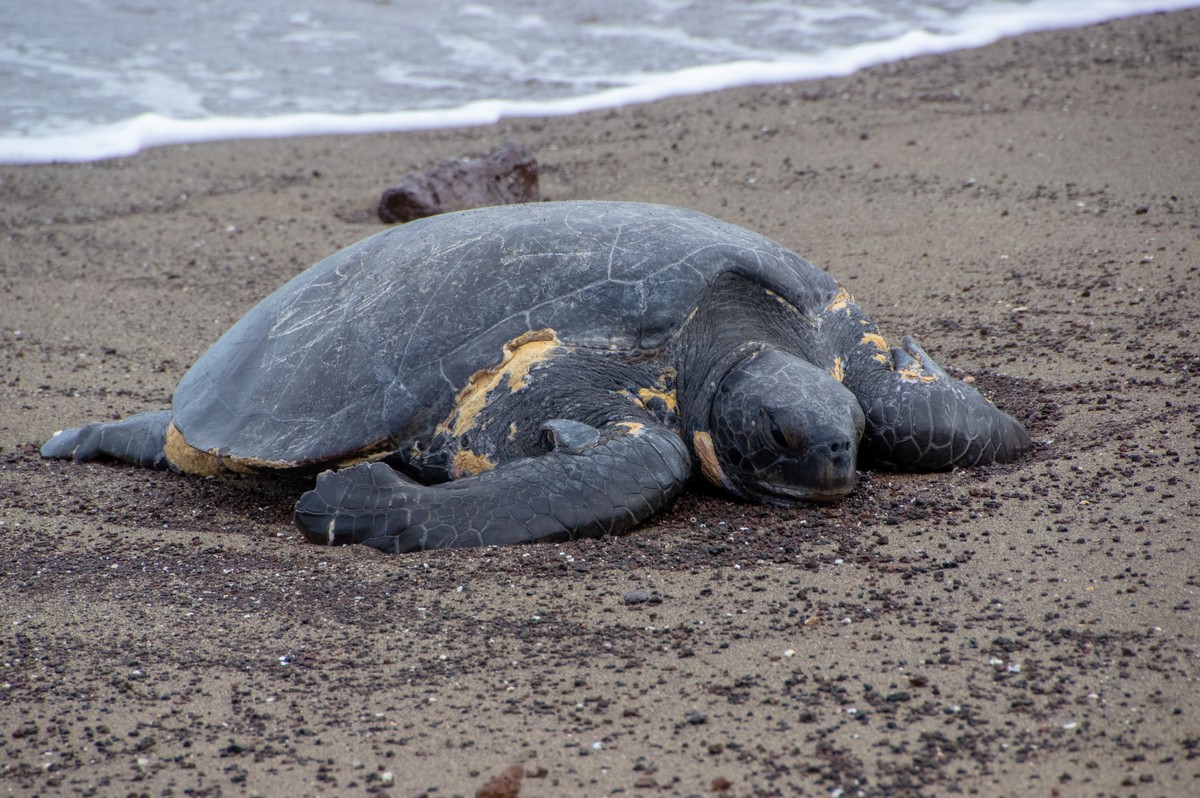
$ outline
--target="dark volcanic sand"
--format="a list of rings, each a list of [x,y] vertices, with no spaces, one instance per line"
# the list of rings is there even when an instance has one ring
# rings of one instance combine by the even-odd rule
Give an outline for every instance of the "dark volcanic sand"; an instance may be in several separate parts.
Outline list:
[[[982,50],[896,63],[837,80],[740,90],[579,117],[420,134],[177,147],[90,166],[0,167],[0,789],[16,795],[468,795],[512,764],[525,769],[520,795],[1025,795],[1178,796],[1200,794],[1199,659],[1200,371],[1200,11],[1011,39]],[[528,143],[542,163],[542,194],[555,199],[629,199],[687,205],[769,234],[835,273],[893,338],[907,332],[1029,425],[1038,446],[1019,464],[938,475],[866,474],[853,497],[833,507],[786,510],[738,504],[701,490],[629,537],[561,545],[387,556],[368,549],[311,547],[291,527],[289,508],[303,486],[248,478],[205,480],[115,466],[41,461],[35,448],[58,427],[164,406],[186,366],[259,297],[321,257],[380,228],[370,213],[379,192],[408,171],[450,156],[481,155],[514,136]]]

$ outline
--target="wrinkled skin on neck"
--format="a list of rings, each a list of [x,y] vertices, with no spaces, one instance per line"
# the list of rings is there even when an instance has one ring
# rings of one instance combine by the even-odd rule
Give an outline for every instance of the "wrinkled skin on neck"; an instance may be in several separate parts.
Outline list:
[[[843,498],[855,485],[857,453],[866,420],[855,396],[824,371],[794,355],[769,347],[750,352],[723,376],[712,400],[709,419],[714,452],[719,469],[708,468],[705,475],[719,480],[724,488],[741,498],[785,505],[796,501],[828,502]]]

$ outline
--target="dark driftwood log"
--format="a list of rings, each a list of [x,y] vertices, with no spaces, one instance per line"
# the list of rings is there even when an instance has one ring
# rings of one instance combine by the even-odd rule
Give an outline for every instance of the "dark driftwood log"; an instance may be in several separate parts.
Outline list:
[[[399,183],[383,192],[378,208],[379,219],[387,223],[398,223],[446,212],[484,206],[539,201],[537,160],[522,142],[508,142],[487,156],[475,159],[448,159],[440,162],[423,172],[415,172],[405,176]]]

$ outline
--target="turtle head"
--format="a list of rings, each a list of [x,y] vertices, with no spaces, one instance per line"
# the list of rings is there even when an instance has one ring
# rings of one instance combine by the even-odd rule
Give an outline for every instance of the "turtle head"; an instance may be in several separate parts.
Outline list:
[[[798,501],[827,502],[844,497],[855,484],[858,445],[864,429],[865,417],[855,396],[829,373],[791,354],[770,348],[753,351],[729,370],[718,385],[710,408],[709,437],[699,432],[693,437],[705,477],[741,498],[786,505]]]

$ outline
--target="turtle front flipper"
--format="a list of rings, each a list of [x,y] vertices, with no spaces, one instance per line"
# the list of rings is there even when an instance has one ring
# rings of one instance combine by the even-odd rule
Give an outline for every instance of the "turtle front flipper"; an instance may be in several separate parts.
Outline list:
[[[867,426],[860,448],[860,458],[877,467],[910,470],[939,470],[1014,460],[1031,446],[1030,438],[1020,423],[997,408],[974,388],[950,376],[907,335],[902,347],[892,348],[887,358],[877,353],[871,361],[882,364],[856,374],[854,390],[867,417]]]
[[[41,447],[40,454],[46,458],[86,461],[105,456],[146,468],[165,469],[169,467],[164,448],[171,415],[170,411],[153,411],[139,414],[114,422],[98,422],[58,432]]]
[[[478,475],[434,486],[420,486],[379,461],[321,474],[314,489],[304,494],[296,505],[295,521],[311,542],[330,544],[361,543],[390,552],[567,540],[626,532],[664,507],[682,490],[690,476],[692,457],[680,437],[667,427],[647,422],[615,422],[597,428],[574,421],[554,420],[543,425],[547,453],[510,461]]]

